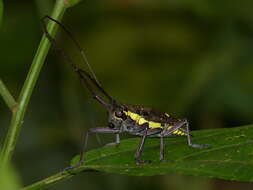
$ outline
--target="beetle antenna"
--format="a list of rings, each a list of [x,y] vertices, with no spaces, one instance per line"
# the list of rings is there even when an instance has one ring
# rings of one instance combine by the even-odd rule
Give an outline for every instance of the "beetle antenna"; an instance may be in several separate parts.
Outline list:
[[[64,49],[59,47],[56,41],[49,33],[46,26],[45,19],[50,18],[50,19],[58,24],[60,23],[61,25],[59,26],[63,26],[59,21],[55,22],[57,21],[48,16],[46,16],[41,19],[41,20],[44,32],[49,41],[53,44],[58,52],[64,57],[65,61],[71,65],[74,70],[78,75],[80,79],[82,84],[84,84],[87,89],[89,90],[93,97],[95,99],[103,105],[107,107],[107,108],[115,101],[102,87],[97,81],[94,77],[92,77],[89,73],[84,70],[83,70],[78,67],[77,66],[67,54],[64,50]],[[97,94],[88,81],[88,80],[92,82],[95,87],[101,92],[109,99],[109,103],[106,102],[102,97]]]
[[[97,83],[100,85],[100,83],[97,78],[94,71],[93,70],[88,60],[84,50],[79,43],[75,38],[73,34],[67,29],[67,27],[60,22],[47,15],[43,17],[42,20],[44,20],[48,19],[54,22],[60,26],[67,35],[72,41],[75,45],[77,49],[78,49],[81,55],[83,63],[87,65],[88,67],[88,68],[92,74]]]

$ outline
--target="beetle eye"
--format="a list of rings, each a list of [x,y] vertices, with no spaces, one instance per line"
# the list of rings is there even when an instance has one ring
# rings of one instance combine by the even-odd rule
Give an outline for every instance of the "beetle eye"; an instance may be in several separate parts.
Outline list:
[[[123,114],[122,111],[116,111],[115,114],[116,117],[122,117]]]
[[[115,116],[124,120],[128,119],[127,118],[127,117],[123,111],[116,111],[115,114]]]

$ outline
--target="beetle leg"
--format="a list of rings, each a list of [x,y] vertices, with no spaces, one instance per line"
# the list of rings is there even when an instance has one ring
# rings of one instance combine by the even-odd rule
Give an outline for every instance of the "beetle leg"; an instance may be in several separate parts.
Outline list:
[[[140,159],[142,151],[143,151],[145,141],[147,134],[147,129],[145,129],[145,131],[141,139],[139,146],[136,151],[135,156],[136,165],[137,164],[148,163],[151,161],[147,160],[142,160]]]
[[[120,133],[116,134],[116,143],[119,144],[120,144],[120,138],[119,134]]]
[[[100,134],[98,133],[105,134],[118,134],[121,132],[117,129],[103,128],[92,128],[87,131],[86,135],[84,135],[83,142],[83,146],[80,152],[80,159],[78,163],[74,166],[69,167],[64,170],[67,170],[72,169],[77,167],[83,164],[83,163],[85,159],[85,154],[88,143],[90,133],[91,134]]]
[[[164,145],[165,147],[164,143],[164,139],[163,135],[161,135],[160,140],[160,161],[165,161],[164,158]]]
[[[187,137],[188,145],[195,148],[201,148],[199,149],[204,148],[211,146],[207,144],[193,144],[191,138],[189,127],[189,124],[187,120],[184,120],[179,123],[175,125],[168,130],[164,131],[164,133],[161,133],[160,138],[163,134],[163,136],[167,136],[171,135],[174,131],[180,128],[186,127],[186,132],[185,130]],[[161,159],[161,156],[160,157]]]
[[[117,129],[105,128],[92,128],[87,131],[86,136],[83,143],[83,148],[81,149],[80,156],[80,160],[78,164],[80,165],[81,164],[84,162],[84,154],[85,154],[88,143],[89,134],[91,133],[92,134],[100,134],[98,133],[107,134],[116,134],[116,139],[117,139],[117,135],[119,139],[119,132],[121,132]],[[116,143],[118,143],[117,140],[116,140]]]
[[[135,154],[135,158],[136,164],[149,163],[152,161],[148,160],[141,160],[140,158],[143,151],[145,141],[147,136],[151,136],[155,134],[157,134],[158,131],[160,131],[160,129],[148,129],[148,127],[146,127],[146,128],[141,134],[142,137],[138,148],[137,149]]]
[[[169,129],[165,128],[165,130],[160,134],[163,135],[164,137],[169,136],[175,131],[180,128],[181,128],[185,125],[187,121],[181,121],[179,122],[170,128]],[[187,134],[189,134],[188,131]]]
[[[186,131],[187,137],[188,145],[192,147],[201,149],[204,148],[211,146],[212,145],[206,144],[193,144],[191,138],[189,127],[189,124],[187,120],[185,120]]]
[[[115,142],[112,142],[105,145],[106,146],[116,146],[120,144],[120,138],[119,134],[120,133],[116,134],[116,138]]]

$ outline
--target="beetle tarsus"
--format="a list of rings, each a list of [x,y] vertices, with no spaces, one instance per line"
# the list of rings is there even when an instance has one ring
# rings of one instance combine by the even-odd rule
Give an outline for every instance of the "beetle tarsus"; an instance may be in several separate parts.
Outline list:
[[[84,162],[80,161],[75,165],[73,166],[69,166],[63,169],[62,172],[62,173],[67,172],[73,175],[75,175],[75,173],[74,172],[70,172],[74,169],[80,167],[83,163]]]
[[[114,142],[110,142],[112,143],[108,143],[103,146],[107,147],[113,146],[117,147],[120,143]]]
[[[189,146],[193,147],[194,148],[200,148],[198,149],[206,148],[212,146],[209,144],[190,144]]]
[[[148,164],[152,162],[151,160],[144,160],[136,159],[136,164],[139,165],[144,164]]]

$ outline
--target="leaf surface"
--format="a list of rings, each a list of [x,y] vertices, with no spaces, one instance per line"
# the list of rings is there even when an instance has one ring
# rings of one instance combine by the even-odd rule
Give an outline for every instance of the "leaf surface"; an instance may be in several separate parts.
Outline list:
[[[148,160],[152,160],[151,164],[136,165],[134,159],[134,154],[141,138],[132,138],[121,141],[120,145],[116,147],[104,147],[86,152],[86,160],[84,164],[77,169],[80,170],[85,170],[89,169],[116,174],[122,174],[136,176],[144,176],[161,175],[175,173],[199,176],[205,176],[215,178],[243,181],[253,181],[253,125],[247,126],[232,128],[193,131],[193,143],[202,144],[210,144],[211,147],[200,149],[198,149],[187,146],[186,137],[168,138],[165,139],[165,159],[169,161],[161,163],[159,160],[159,139],[155,138],[147,138],[142,156],[143,159]],[[79,161],[79,156],[77,156],[71,161],[71,165],[75,165]]]

